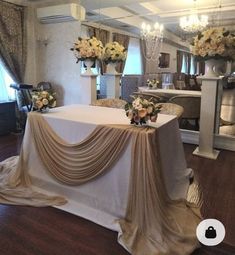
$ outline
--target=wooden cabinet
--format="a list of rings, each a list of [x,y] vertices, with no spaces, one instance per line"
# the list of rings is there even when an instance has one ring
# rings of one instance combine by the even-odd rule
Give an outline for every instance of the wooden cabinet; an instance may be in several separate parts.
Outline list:
[[[16,127],[16,122],[15,105],[15,101],[0,101],[0,135],[4,135],[9,133],[15,131]]]

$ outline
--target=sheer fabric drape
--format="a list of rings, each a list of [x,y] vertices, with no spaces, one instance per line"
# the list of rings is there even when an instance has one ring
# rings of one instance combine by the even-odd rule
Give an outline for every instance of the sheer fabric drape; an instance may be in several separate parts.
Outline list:
[[[11,75],[13,79],[17,82],[23,82],[25,70],[26,56],[26,23],[25,25],[26,7],[21,6],[2,1],[0,3],[0,42],[1,40],[0,47],[0,56],[5,66]]]

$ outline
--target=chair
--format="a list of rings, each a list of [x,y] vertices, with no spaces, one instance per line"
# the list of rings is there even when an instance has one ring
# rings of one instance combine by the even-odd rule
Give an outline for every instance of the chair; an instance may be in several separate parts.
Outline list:
[[[133,94],[133,92],[137,92],[138,90],[138,78],[136,77],[127,76],[123,76],[121,79],[121,98],[126,101],[128,102],[132,102],[133,99],[129,96]]]
[[[160,105],[162,106],[161,108],[161,112],[159,113],[170,115],[176,115],[178,120],[180,120],[184,111],[184,108],[181,106],[176,104],[170,103],[160,103],[156,105]]]
[[[26,112],[30,112],[32,108],[32,99],[31,92],[33,89],[34,88],[33,85],[25,84],[11,84],[10,87],[16,90],[16,95],[17,103],[19,110]]]
[[[194,122],[193,130],[199,130],[199,126],[200,112],[201,99],[200,97],[185,95],[178,95],[169,99],[170,104],[171,103],[174,103],[183,107],[184,111],[181,118],[180,126],[183,128],[183,120],[193,120]]]
[[[113,98],[114,99],[109,99],[105,98],[107,99],[99,99],[92,103],[91,105],[96,106],[106,107],[115,108],[124,109],[124,108],[127,103],[125,100]]]
[[[25,84],[11,84],[10,87],[16,90],[16,99],[17,103],[16,116],[17,128],[21,130],[24,129],[26,123],[27,117],[27,113],[31,111],[32,107],[32,100],[31,91],[33,91],[33,85]]]
[[[140,92],[133,92],[133,96],[139,96],[144,98],[148,100],[152,99],[151,100],[156,104],[157,103],[163,102],[164,100],[163,98],[152,93]]]
[[[37,89],[40,90],[44,90],[50,92],[52,92],[52,86],[50,82],[39,82],[37,85]]]

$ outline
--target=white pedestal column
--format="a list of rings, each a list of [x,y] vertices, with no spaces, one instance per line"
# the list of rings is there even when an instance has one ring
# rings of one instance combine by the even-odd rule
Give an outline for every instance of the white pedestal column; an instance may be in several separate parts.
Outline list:
[[[120,81],[121,73],[114,74],[110,74],[106,73],[105,75],[104,73],[105,78],[106,88],[106,94],[107,98],[119,98],[120,96]]]
[[[94,102],[97,98],[97,90],[96,79],[97,75],[89,75],[81,74],[81,82],[80,86],[79,84],[81,93],[80,96],[80,103],[88,105]]]
[[[220,151],[214,150],[214,136],[215,130],[218,130],[219,121],[218,118],[220,117],[217,105],[218,98],[220,97],[219,92],[221,93],[221,89],[219,89],[221,80],[221,78],[213,77],[204,77],[202,76],[198,79],[202,79],[202,90],[201,99],[200,122],[199,145],[193,153],[195,155],[196,155],[212,159],[216,159]]]

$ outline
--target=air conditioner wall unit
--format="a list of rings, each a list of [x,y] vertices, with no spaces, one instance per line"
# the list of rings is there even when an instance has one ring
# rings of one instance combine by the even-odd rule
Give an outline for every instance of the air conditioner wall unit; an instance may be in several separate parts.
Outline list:
[[[71,4],[66,4],[60,5],[37,8],[37,17],[41,23],[59,23],[69,21],[76,21],[80,20],[81,21],[85,19],[85,8],[80,5],[73,3],[69,3]]]

